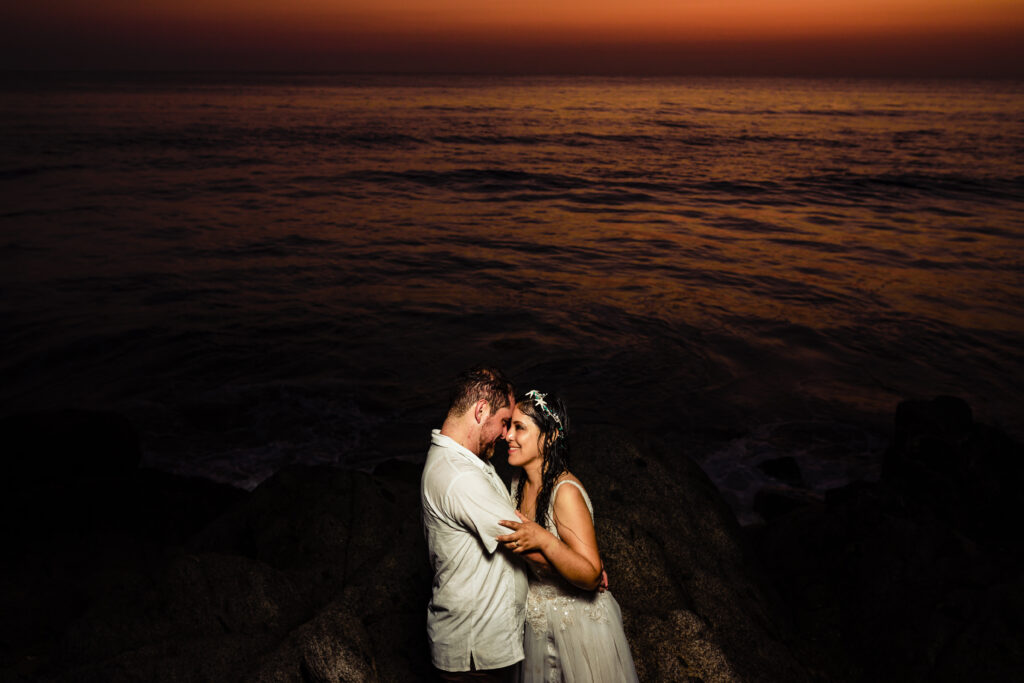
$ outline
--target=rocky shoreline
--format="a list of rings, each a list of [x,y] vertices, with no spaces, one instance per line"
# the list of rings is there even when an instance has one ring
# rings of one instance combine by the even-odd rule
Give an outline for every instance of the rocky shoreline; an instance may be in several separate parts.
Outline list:
[[[322,467],[295,467],[283,470],[251,492],[138,468],[139,442],[129,423],[114,415],[79,410],[8,417],[0,422],[6,443],[3,529],[6,542],[0,577],[0,679],[7,681],[387,681],[433,680],[423,626],[431,579],[419,518],[418,465],[386,462],[372,475]],[[742,529],[713,485],[691,459],[659,442],[600,424],[580,429],[575,469],[593,497],[603,554],[642,681],[743,681],[1006,680],[1024,668],[1024,552],[1019,536],[1024,458],[1020,445],[971,419],[968,406],[952,398],[901,404],[881,481],[831,491],[824,503],[763,498],[757,502],[766,524]]]
[[[881,480],[873,484],[855,484],[829,492],[823,503],[795,504],[766,498],[757,503],[768,524],[747,531],[768,577],[787,606],[790,622],[811,652],[828,664],[833,681],[1019,681],[1024,673],[1024,515],[1020,493],[1024,490],[1024,449],[1000,431],[974,421],[969,406],[956,398],[942,397],[930,401],[905,401],[896,410],[893,438],[884,455]]]

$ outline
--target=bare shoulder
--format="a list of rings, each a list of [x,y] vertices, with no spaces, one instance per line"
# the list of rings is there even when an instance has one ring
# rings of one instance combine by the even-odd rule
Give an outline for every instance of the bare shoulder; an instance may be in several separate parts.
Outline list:
[[[557,479],[556,483],[557,489],[555,493],[555,505],[560,507],[566,505],[574,507],[581,506],[586,510],[586,505],[582,491],[583,486],[579,479],[571,473],[566,472]],[[561,486],[562,482],[571,482],[576,485]]]
[[[582,486],[582,482],[572,473],[567,471],[560,476],[557,480],[559,483],[566,480],[571,481],[580,486]]]
[[[583,491],[579,486],[579,480],[570,473],[560,478],[559,484],[570,481],[577,485],[562,485],[558,487],[553,505],[555,521],[558,531],[559,537],[578,552],[582,552],[581,547],[596,548],[594,537],[594,529],[593,520],[587,500]],[[582,546],[577,545],[582,542]]]

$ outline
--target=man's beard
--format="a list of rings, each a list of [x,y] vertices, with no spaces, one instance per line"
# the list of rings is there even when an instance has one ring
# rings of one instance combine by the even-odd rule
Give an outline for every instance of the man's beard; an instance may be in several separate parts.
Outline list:
[[[479,457],[485,460],[490,460],[494,453],[496,439],[485,443],[481,440],[478,452]]]

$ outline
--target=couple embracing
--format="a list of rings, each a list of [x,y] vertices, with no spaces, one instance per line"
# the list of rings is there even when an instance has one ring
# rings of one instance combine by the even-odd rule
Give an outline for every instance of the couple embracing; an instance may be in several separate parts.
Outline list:
[[[458,377],[442,428],[434,431],[420,483],[423,521],[434,576],[432,600],[428,606],[427,627],[433,663],[444,680],[477,680],[570,683],[636,681],[636,676],[617,602],[604,588],[605,580],[594,529],[592,505],[580,481],[568,471],[569,420],[562,403],[533,390],[516,398],[511,382],[496,368],[475,368]],[[509,443],[509,464],[521,469],[507,489],[490,461],[497,440],[503,438]]]

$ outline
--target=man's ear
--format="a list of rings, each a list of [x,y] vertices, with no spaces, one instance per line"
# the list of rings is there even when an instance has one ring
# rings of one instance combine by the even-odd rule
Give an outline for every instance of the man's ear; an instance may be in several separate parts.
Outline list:
[[[481,424],[487,418],[490,413],[489,402],[485,399],[480,399],[475,403],[474,416],[478,424]]]

